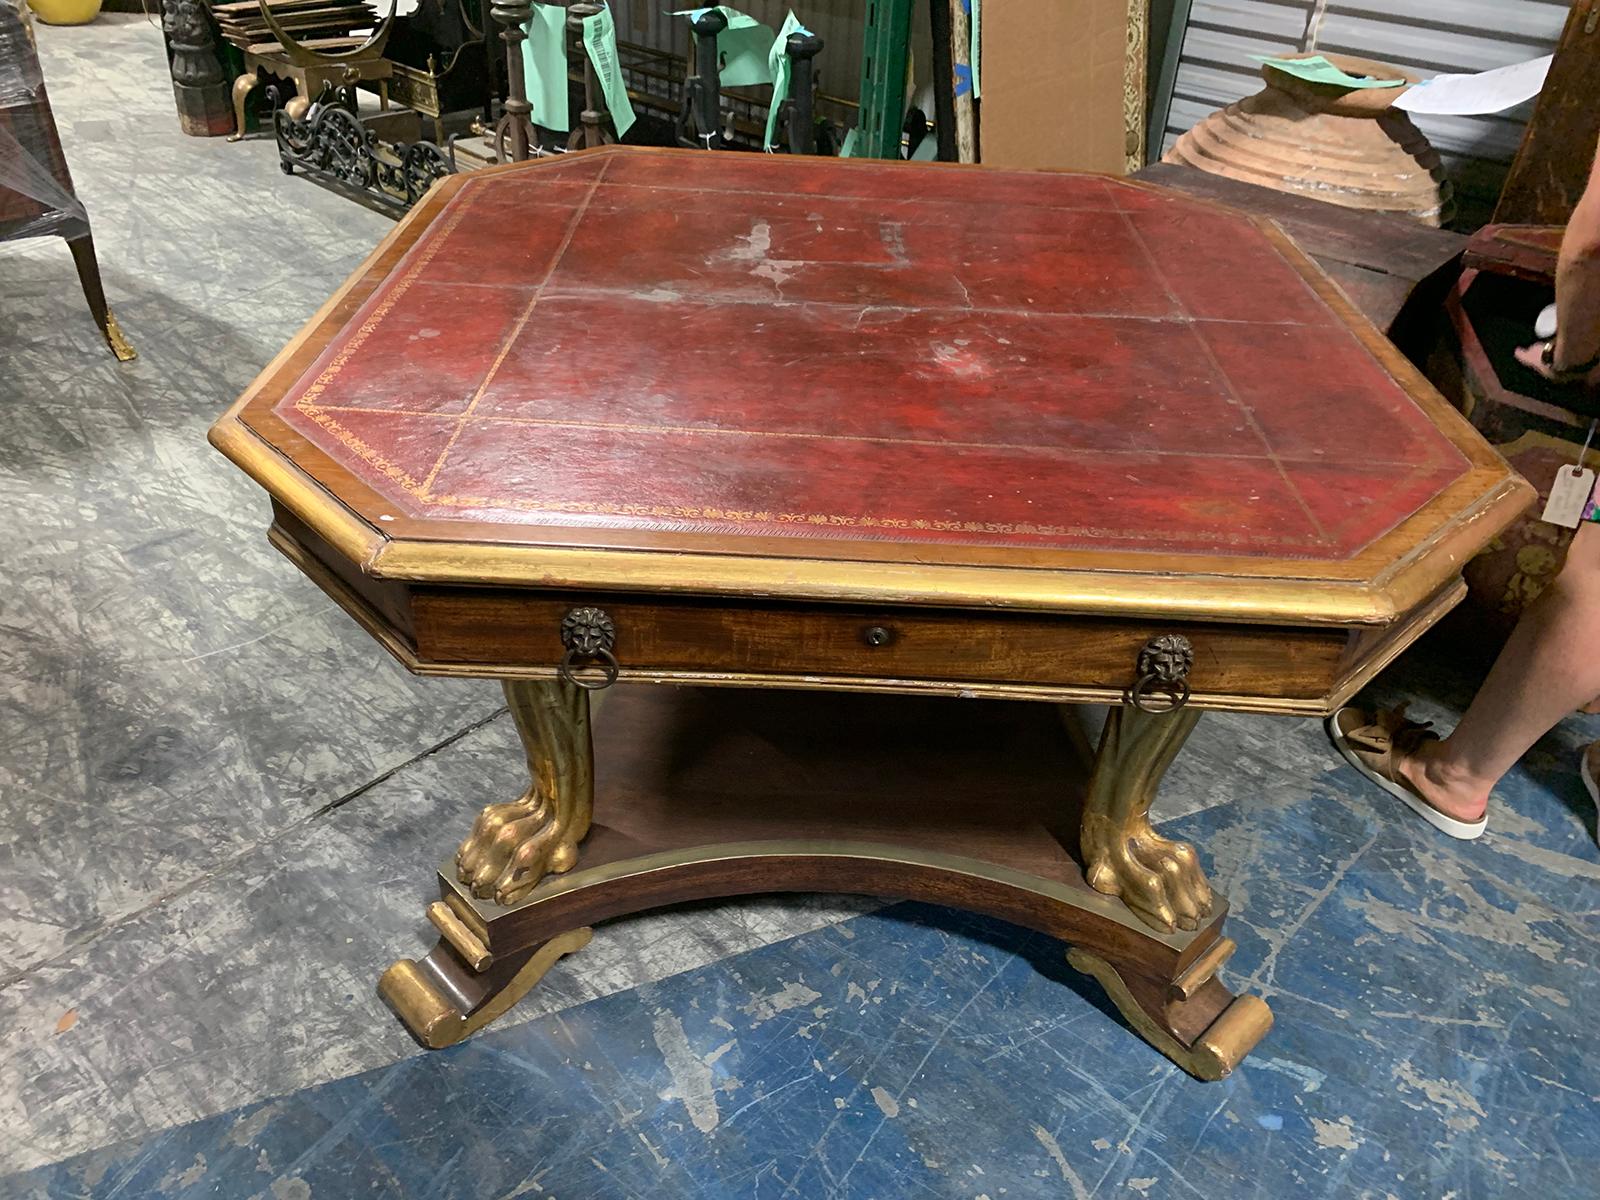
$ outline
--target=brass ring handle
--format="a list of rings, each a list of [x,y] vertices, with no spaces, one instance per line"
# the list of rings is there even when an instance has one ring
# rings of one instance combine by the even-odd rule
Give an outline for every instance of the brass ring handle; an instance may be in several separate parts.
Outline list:
[[[1165,680],[1158,674],[1153,672],[1140,677],[1132,690],[1130,701],[1133,706],[1143,712],[1154,714],[1177,711],[1187,704],[1191,695],[1191,689],[1187,679]],[[1169,702],[1166,706],[1152,706],[1149,702],[1151,695],[1157,692],[1167,695]]]
[[[578,607],[568,611],[561,621],[560,636],[565,652],[557,668],[559,678],[572,685],[590,691],[603,690],[616,682],[620,671],[619,663],[613,651],[615,640],[615,625],[608,613],[598,607]],[[576,672],[581,660],[597,660],[604,674],[599,680],[582,676]]]
[[[1139,652],[1136,668],[1137,680],[1128,696],[1128,703],[1142,712],[1153,714],[1178,711],[1189,702],[1191,691],[1188,676],[1194,661],[1194,648],[1186,637],[1176,634],[1166,634],[1150,640]],[[1149,702],[1157,694],[1163,694],[1170,700],[1166,706],[1154,706]]]
[[[610,649],[601,646],[590,657],[598,659],[604,674],[599,680],[591,679],[577,673],[575,669],[579,653],[576,648],[568,648],[558,666],[558,673],[563,680],[577,687],[591,691],[603,690],[616,682],[620,669],[618,661]]]

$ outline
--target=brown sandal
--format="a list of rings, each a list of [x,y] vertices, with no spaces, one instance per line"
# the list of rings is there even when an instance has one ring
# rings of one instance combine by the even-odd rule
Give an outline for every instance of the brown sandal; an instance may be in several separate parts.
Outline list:
[[[1353,706],[1346,706],[1327,719],[1327,729],[1334,746],[1348,762],[1371,781],[1403,802],[1437,829],[1453,838],[1469,840],[1482,836],[1487,826],[1487,814],[1475,822],[1466,822],[1448,816],[1426,801],[1395,768],[1398,759],[1413,753],[1422,742],[1439,739],[1427,724],[1409,720],[1405,715],[1406,705],[1394,709],[1369,711]]]

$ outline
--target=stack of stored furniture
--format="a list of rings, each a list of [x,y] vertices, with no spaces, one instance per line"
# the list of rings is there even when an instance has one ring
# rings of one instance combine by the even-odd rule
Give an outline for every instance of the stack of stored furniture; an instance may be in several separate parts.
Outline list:
[[[369,4],[356,0],[272,0],[270,6],[273,16],[280,25],[300,38],[317,39],[348,37],[354,30],[372,28],[377,15]],[[256,44],[274,40],[262,12],[263,5],[256,0],[238,0],[211,7],[222,37],[243,51]]]
[[[393,65],[383,56],[394,13],[380,23],[374,10],[365,3],[327,3],[322,0],[240,0],[214,9],[224,38],[242,51],[244,68],[232,87],[236,126],[232,141],[245,136],[248,99],[264,75],[294,83],[296,95],[284,108],[298,120],[312,101],[328,89],[350,89],[360,83],[376,83],[387,107],[387,84]],[[356,31],[371,29],[368,35]]]

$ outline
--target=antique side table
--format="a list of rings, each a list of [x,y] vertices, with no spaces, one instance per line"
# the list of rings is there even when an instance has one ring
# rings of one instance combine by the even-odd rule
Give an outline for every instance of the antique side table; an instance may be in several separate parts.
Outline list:
[[[1233,947],[1193,847],[1156,834],[1147,816],[1163,774],[1203,709],[1320,716],[1341,703],[1460,599],[1460,567],[1528,502],[1525,485],[1274,225],[1156,187],[1086,175],[611,148],[443,179],[214,427],[211,440],[272,494],[274,544],[414,672],[500,678],[528,756],[530,789],[486,807],[441,875],[433,953],[393,965],[379,989],[421,1041],[445,1046],[499,1016],[600,919],[680,900],[763,891],[863,891],[970,907],[1059,936],[1148,1041],[1198,1077],[1217,1078],[1235,1067],[1271,1024],[1260,998],[1231,995],[1216,974]],[[589,696],[612,681],[897,693],[1112,705],[1081,807],[1063,781],[1059,815],[930,803],[887,815],[831,810],[826,831],[751,803],[665,808],[625,780],[595,792]],[[989,820],[1021,831],[1009,840],[981,836]]]

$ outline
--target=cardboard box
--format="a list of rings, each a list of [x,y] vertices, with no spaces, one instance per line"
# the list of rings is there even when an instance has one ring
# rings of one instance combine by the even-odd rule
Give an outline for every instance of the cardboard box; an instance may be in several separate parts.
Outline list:
[[[992,0],[983,7],[981,75],[982,81],[980,152],[983,163],[994,166],[1071,168],[1125,174],[1130,151],[1142,154],[1146,0]],[[1138,128],[1130,131],[1124,115],[1124,92],[1130,84],[1135,90]],[[1139,23],[1134,55],[1130,56],[1129,16]]]

